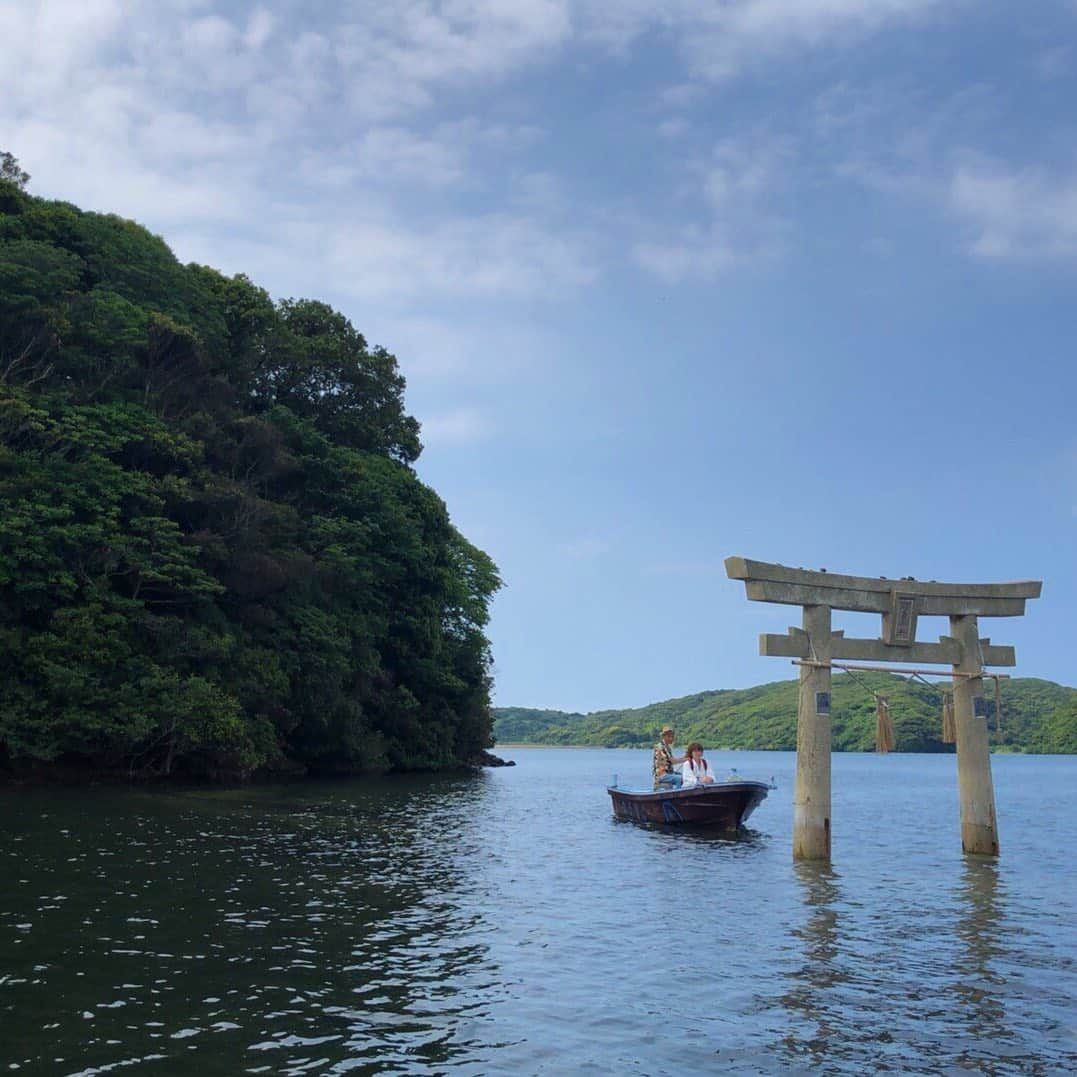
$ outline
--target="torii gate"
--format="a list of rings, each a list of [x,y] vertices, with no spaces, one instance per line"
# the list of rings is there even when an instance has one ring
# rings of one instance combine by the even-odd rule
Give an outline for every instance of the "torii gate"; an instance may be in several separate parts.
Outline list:
[[[797,725],[797,753],[794,798],[793,857],[800,860],[829,860],[831,845],[831,734],[829,713],[832,660],[944,664],[952,666],[956,750],[962,845],[965,852],[998,856],[999,849],[983,690],[983,666],[1014,666],[1014,647],[994,645],[978,636],[978,616],[1019,616],[1025,612],[1025,600],[1041,595],[1042,580],[987,584],[950,584],[902,579],[860,577],[794,568],[734,556],[724,560],[728,578],[744,580],[747,599],[803,606],[803,629],[790,628],[788,635],[760,634],[760,655],[794,658],[800,666]],[[882,614],[882,634],[878,639],[852,639],[831,630],[831,609]],[[916,641],[917,616],[948,615],[951,634],[931,643]]]

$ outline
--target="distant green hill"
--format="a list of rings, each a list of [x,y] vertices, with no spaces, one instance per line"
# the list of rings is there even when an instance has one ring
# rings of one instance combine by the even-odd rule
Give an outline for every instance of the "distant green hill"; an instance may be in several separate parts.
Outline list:
[[[627,710],[607,710],[582,714],[522,708],[494,708],[494,734],[499,742],[614,747],[650,747],[663,723],[676,727],[679,746],[696,738],[713,749],[796,749],[797,680],[786,680],[740,690],[714,690]],[[835,751],[873,751],[877,713],[872,691],[884,692],[888,698],[899,752],[947,752],[954,747],[941,741],[941,707],[944,684],[929,685],[887,673],[862,673],[834,675],[832,686],[832,743]],[[990,739],[993,750],[1035,753],[1077,753],[1077,690],[1041,679],[1021,678],[1002,682],[1000,716],[996,715],[992,681],[985,681]]]

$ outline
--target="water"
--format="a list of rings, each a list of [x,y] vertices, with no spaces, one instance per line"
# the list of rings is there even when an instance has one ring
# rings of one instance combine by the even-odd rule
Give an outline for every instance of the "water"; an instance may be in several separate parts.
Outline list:
[[[1002,856],[997,862],[960,854],[954,759],[946,756],[834,756],[833,869],[791,862],[792,753],[712,753],[712,766],[778,782],[739,840],[643,827],[613,820],[604,786],[615,770],[624,786],[647,780],[649,752],[578,749],[504,749],[519,765],[476,775],[217,791],[1,790],[0,798],[0,1071],[27,1074],[532,1074],[799,1073],[1052,1074],[1077,1071],[1077,757],[994,757]]]

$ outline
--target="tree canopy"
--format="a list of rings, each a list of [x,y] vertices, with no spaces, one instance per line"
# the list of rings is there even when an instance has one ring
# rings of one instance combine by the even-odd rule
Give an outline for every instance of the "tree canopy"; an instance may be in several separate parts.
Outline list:
[[[17,159],[9,151],[0,151],[0,181],[7,182],[21,189],[25,189],[30,177],[21,167]]]
[[[393,354],[369,344],[342,314],[313,299],[275,301],[247,277],[179,263],[162,240],[130,221],[32,197],[16,161],[5,157],[0,187],[0,767],[17,770],[74,767],[88,772],[235,778],[261,771],[351,772],[442,767],[468,762],[491,743],[488,603],[500,582],[493,562],[455,530],[443,501],[410,468],[421,452],[418,423],[404,411],[404,382]]]

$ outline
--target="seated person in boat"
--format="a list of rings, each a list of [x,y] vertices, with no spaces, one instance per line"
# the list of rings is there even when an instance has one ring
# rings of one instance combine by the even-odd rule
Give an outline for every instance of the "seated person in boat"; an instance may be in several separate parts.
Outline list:
[[[653,750],[653,771],[654,789],[658,790],[671,787],[678,787],[681,783],[681,775],[675,770],[675,766],[684,763],[689,756],[673,756],[674,729],[667,725],[662,728],[661,735]]]
[[[703,745],[695,740],[688,745],[686,758],[682,768],[682,788],[688,788],[699,785],[713,784],[715,780],[707,762],[703,755]]]

